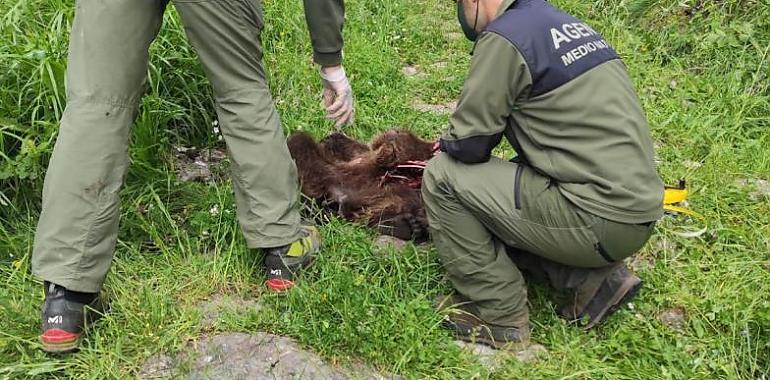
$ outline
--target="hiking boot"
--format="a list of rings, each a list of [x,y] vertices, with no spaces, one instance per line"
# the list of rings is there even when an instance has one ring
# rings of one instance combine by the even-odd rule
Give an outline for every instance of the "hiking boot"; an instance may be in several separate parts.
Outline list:
[[[623,261],[614,265],[596,270],[589,274],[585,282],[576,288],[573,296],[573,300],[562,307],[559,315],[573,323],[585,323],[584,329],[590,329],[601,323],[624,304],[630,301],[638,292],[643,282],[628,270]]]
[[[471,302],[459,296],[439,296],[434,301],[434,306],[439,311],[447,313],[441,325],[452,331],[456,339],[472,343],[482,343],[497,349],[519,350],[525,347],[529,342],[530,333],[528,323],[520,327],[502,326],[491,324],[484,321],[478,316],[478,312]]]
[[[265,255],[265,263],[267,275],[266,286],[273,291],[280,292],[286,291],[294,286],[295,275],[302,269],[306,268],[312,263],[313,257],[320,251],[321,245],[321,237],[319,232],[315,226],[302,226],[301,231],[302,237],[292,243],[285,246],[264,249]]]
[[[101,304],[97,298],[96,294],[92,294],[68,292],[65,288],[46,281],[45,286],[45,300],[41,310],[42,332],[39,339],[42,344],[42,350],[49,353],[68,353],[78,349],[80,339],[86,325],[95,321],[101,316]],[[77,293],[80,297],[71,295]]]

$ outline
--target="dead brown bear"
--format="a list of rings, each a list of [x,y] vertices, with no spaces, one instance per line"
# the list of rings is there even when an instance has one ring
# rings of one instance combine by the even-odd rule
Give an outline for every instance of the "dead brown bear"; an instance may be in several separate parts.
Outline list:
[[[386,234],[405,240],[425,241],[428,237],[427,219],[419,191],[420,165],[432,157],[435,150],[434,143],[423,140],[409,132],[393,130],[377,136],[367,146],[340,133],[331,134],[318,143],[309,134],[302,132],[293,134],[288,140],[288,147],[298,169],[302,193],[322,205],[325,209],[350,221],[361,222]]]

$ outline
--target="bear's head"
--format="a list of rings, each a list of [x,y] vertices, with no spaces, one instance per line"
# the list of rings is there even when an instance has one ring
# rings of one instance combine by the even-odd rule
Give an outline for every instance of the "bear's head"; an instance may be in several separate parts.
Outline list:
[[[397,130],[391,130],[376,137],[371,143],[372,150],[379,150],[383,147],[383,150],[391,151],[395,162],[400,163],[410,161],[427,161],[434,155],[434,142],[426,141],[407,131]]]

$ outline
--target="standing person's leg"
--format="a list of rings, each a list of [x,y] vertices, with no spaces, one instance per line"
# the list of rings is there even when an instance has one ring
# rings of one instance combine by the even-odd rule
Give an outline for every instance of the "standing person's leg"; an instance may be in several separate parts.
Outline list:
[[[46,301],[43,312],[43,345],[52,351],[64,351],[74,348],[82,327],[82,306],[94,298],[90,295],[99,291],[110,267],[116,243],[119,214],[119,194],[128,166],[128,140],[130,127],[136,116],[148,65],[148,48],[160,29],[165,2],[157,0],[116,0],[112,1],[78,0],[70,40],[67,75],[67,103],[56,144],[48,167],[43,190],[43,206],[36,233],[32,262],[33,272],[46,281]],[[53,340],[45,340],[50,335]]]
[[[291,286],[292,273],[308,263],[311,255],[320,249],[320,236],[314,228],[301,228],[298,208],[298,187],[296,166],[289,153],[282,128],[265,77],[260,36],[263,26],[261,0],[235,0],[226,2],[209,0],[175,0],[174,4],[180,14],[188,35],[199,56],[213,87],[217,105],[217,112],[232,162],[232,172],[237,204],[238,218],[249,248],[278,248],[269,250],[266,260],[269,280],[267,284],[275,289]]]

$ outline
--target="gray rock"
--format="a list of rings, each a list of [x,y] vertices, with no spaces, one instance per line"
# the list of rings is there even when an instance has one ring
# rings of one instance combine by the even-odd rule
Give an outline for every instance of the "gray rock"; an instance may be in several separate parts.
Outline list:
[[[456,339],[455,344],[467,352],[477,357],[478,361],[491,372],[493,372],[500,368],[506,359],[514,358],[521,362],[529,364],[537,362],[541,358],[548,354],[547,349],[542,345],[533,343],[522,349],[514,352],[503,350],[497,350],[486,345],[480,344],[475,344],[457,340]]]
[[[191,370],[184,378],[189,379],[241,379],[322,379],[339,380],[348,379],[343,374],[326,364],[315,354],[302,350],[288,338],[262,333],[253,334],[231,333],[205,338],[194,344],[194,351],[189,352],[186,358]]]
[[[517,352],[515,355],[516,359],[524,363],[530,364],[538,361],[542,358],[548,355],[548,351],[543,345],[537,344],[531,344],[526,348]]]
[[[470,343],[457,340],[453,342],[464,351],[476,357],[480,364],[486,368],[491,372],[493,372],[501,366],[505,359],[501,352],[486,345]]]
[[[202,379],[252,379],[256,380],[313,379],[345,380],[352,379],[380,380],[387,379],[400,379],[400,377],[389,374],[381,374],[362,364],[353,366],[352,370],[346,370],[327,363],[316,354],[301,348],[292,339],[261,332],[252,334],[240,333],[229,333],[207,336],[195,342],[191,342],[174,358],[161,354],[151,357],[143,366],[139,373],[139,379],[156,379],[181,378],[193,380]]]
[[[173,375],[174,363],[173,359],[165,354],[161,353],[148,358],[138,373],[138,378],[143,379],[168,379]]]

